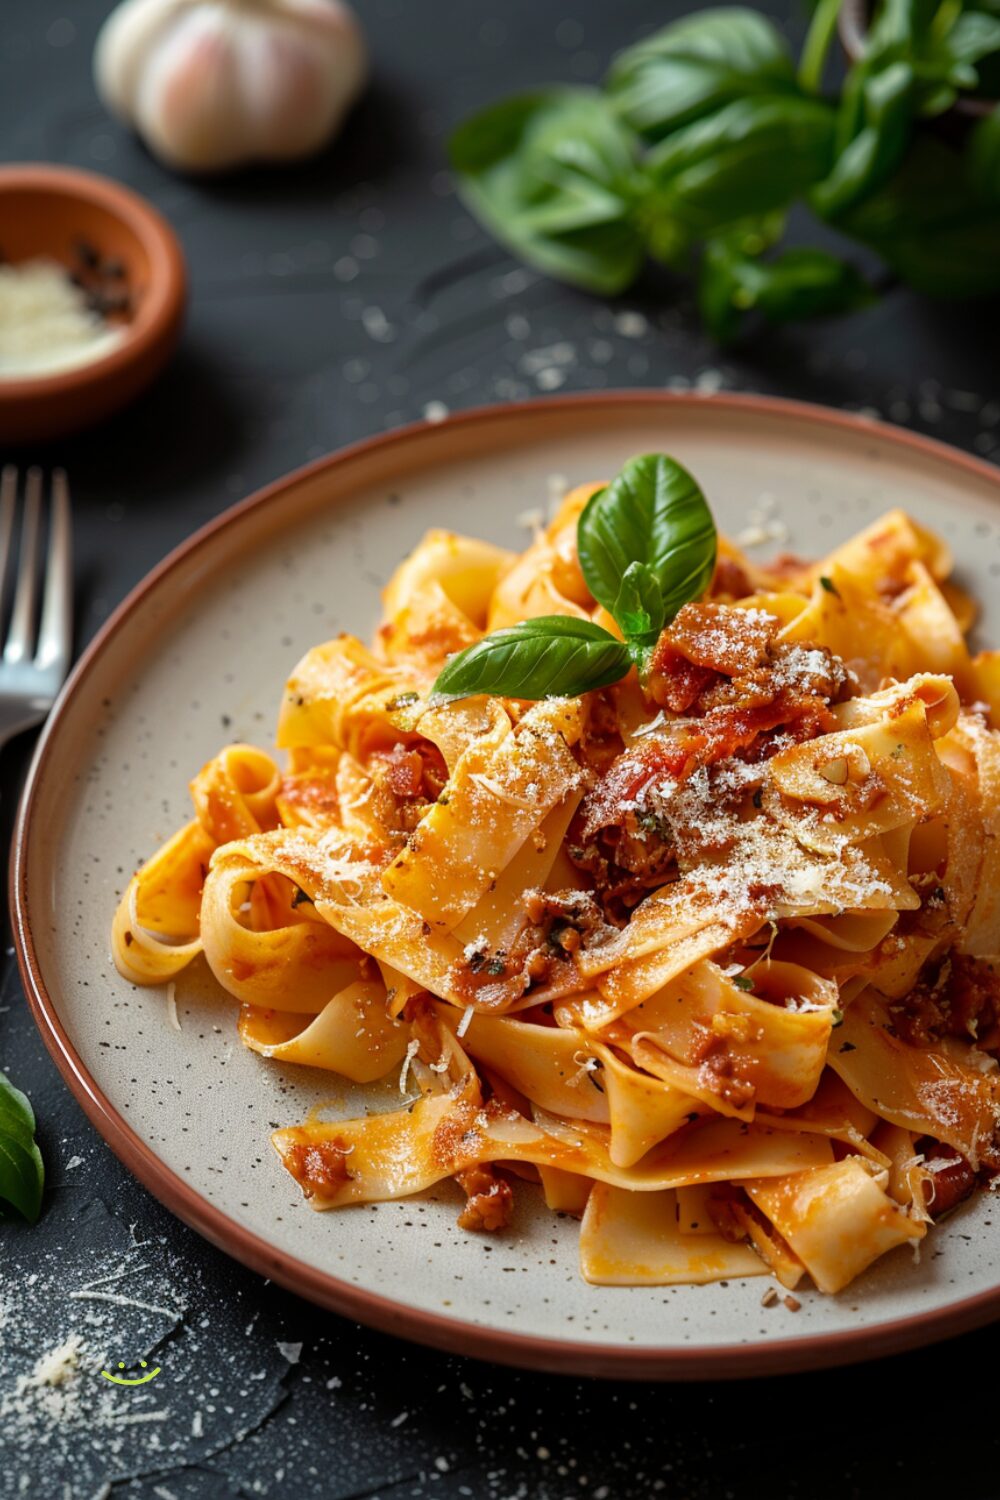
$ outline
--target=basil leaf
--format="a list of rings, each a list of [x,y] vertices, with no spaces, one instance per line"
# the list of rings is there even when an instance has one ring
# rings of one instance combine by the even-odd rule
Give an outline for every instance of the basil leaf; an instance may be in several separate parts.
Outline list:
[[[913,68],[907,62],[899,61],[870,77],[863,78],[861,90],[862,124],[855,136],[840,153],[828,177],[813,189],[810,199],[817,211],[828,219],[833,219],[885,182],[898,166],[909,145],[916,104],[916,80]],[[853,113],[854,101],[848,99],[847,106]]]
[[[494,632],[452,658],[439,675],[431,692],[452,699],[488,694],[534,700],[550,697],[574,696],[612,684],[626,674],[631,662],[626,646],[592,621],[566,616],[543,616]]]
[[[646,563],[636,561],[631,563],[624,573],[612,613],[626,637],[642,639],[658,635],[664,624],[664,608],[661,588],[656,575]]]
[[[651,151],[646,164],[650,185],[639,215],[651,255],[675,263],[693,242],[745,218],[758,217],[783,208],[827,174],[832,166],[835,116],[831,106],[817,98],[763,97],[739,99],[712,115],[674,133]]]
[[[1000,18],[973,10],[964,10],[957,14],[954,23],[936,48],[937,54],[947,63],[974,67],[989,55],[1000,51]],[[972,83],[965,86],[974,88],[979,80],[974,78]]]
[[[618,55],[613,64],[605,86],[620,116],[647,139],[656,142],[678,128],[715,111],[734,100],[756,93],[795,92],[794,70],[784,41],[773,25],[758,12],[738,7],[715,8],[678,20]]]
[[[660,584],[652,569],[642,562],[632,562],[623,576],[613,615],[625,635],[627,650],[642,679],[648,674],[654,650],[664,623],[664,608]]]
[[[622,290],[635,278],[644,257],[643,243],[632,214],[642,190],[637,140],[615,114],[604,97],[593,90],[554,89],[516,97],[485,110],[461,126],[451,138],[450,155],[466,205],[495,237],[525,260],[557,278],[609,295]]]
[[[580,516],[577,532],[578,555],[584,578],[594,598],[614,615],[623,580],[633,562],[645,563],[658,581],[662,606],[662,623],[669,623],[683,604],[699,597],[709,585],[714,570],[717,542],[715,524],[704,497],[694,478],[674,460],[663,455],[647,455],[631,459],[611,484],[591,497]]]
[[[954,299],[1000,292],[1000,206],[979,200],[967,179],[962,156],[925,131],[916,137],[899,171],[884,187],[838,221],[838,227],[873,247],[913,288],[928,295]]]
[[[849,311],[871,303],[874,294],[856,268],[825,251],[805,248],[791,249],[767,263],[743,254],[726,239],[708,241],[702,262],[699,285],[699,304],[702,317],[710,332],[722,343],[734,337],[748,312],[755,310],[774,323]]]
[[[39,1215],[44,1181],[44,1167],[41,1155],[34,1138],[35,1118],[28,1098],[13,1086],[4,1074],[0,1072],[0,1200],[10,1204],[33,1223]]]

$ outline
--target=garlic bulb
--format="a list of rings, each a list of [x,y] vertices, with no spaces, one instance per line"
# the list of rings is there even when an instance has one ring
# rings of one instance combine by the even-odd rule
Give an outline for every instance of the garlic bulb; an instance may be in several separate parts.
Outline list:
[[[294,159],[317,151],[332,137],[367,79],[365,42],[356,18],[339,0],[124,0],[107,19],[98,38],[94,64],[98,90],[107,106],[139,132],[151,150],[169,164],[190,171],[222,170],[249,162]]]

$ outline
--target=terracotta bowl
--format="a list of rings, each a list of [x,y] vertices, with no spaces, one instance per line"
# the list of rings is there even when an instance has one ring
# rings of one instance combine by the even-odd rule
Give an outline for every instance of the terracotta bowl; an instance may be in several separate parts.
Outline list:
[[[109,353],[82,366],[56,374],[14,379],[0,377],[0,443],[14,443],[52,439],[86,428],[127,404],[156,377],[177,345],[186,297],[186,273],[180,245],[166,221],[139,196],[118,184],[92,173],[38,164],[0,168],[0,249],[6,261],[17,262],[43,256],[77,269],[77,245],[91,245],[103,261],[120,261],[132,305],[124,320],[125,336]]]

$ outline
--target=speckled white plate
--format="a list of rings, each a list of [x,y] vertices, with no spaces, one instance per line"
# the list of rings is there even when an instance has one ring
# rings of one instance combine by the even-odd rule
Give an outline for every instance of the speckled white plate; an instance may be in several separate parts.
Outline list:
[[[270,1064],[238,1045],[234,1006],[199,963],[177,986],[180,1032],[171,1027],[162,990],[136,990],[117,976],[109,957],[108,925],[127,875],[189,816],[187,778],[227,740],[271,741],[283,681],[303,650],[343,629],[367,636],[376,621],[381,583],[428,526],[452,527],[516,547],[526,542],[516,518],[564,485],[611,475],[629,455],[654,449],[674,453],[699,476],[723,529],[738,533],[764,498],[796,551],[820,553],[891,506],[901,505],[944,534],[955,550],[962,580],[983,602],[983,640],[1000,641],[1000,475],[990,467],[926,440],[840,413],[759,398],[623,393],[489,409],[379,437],[315,463],[228,512],[167,559],[125,602],[80,662],[39,747],[20,817],[12,887],[22,971],[44,1039],[83,1108],[122,1159],[176,1213],[231,1254],[309,1298],[384,1329],[464,1353],[575,1373],[694,1378],[818,1366],[913,1346],[1000,1315],[1000,1277],[990,1200],[981,1195],[928,1236],[921,1262],[898,1250],[836,1299],[806,1292],[799,1312],[761,1307],[761,1281],[672,1289],[594,1289],[578,1277],[576,1221],[551,1216],[531,1188],[519,1192],[516,1224],[501,1238],[466,1235],[454,1226],[460,1198],[450,1187],[412,1201],[322,1214],[311,1212],[269,1146],[268,1132],[323,1102],[349,1109],[355,1091],[318,1071]]]

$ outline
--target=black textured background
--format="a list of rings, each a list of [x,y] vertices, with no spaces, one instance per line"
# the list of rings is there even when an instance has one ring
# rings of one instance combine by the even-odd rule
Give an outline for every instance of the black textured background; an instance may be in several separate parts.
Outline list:
[[[128,415],[81,439],[30,456],[69,467],[77,524],[78,644],[83,644],[127,590],[184,535],[248,491],[338,444],[421,416],[430,402],[453,408],[561,389],[669,385],[762,390],[872,411],[989,457],[999,446],[994,311],[932,307],[896,289],[874,308],[832,324],[763,335],[721,355],[702,337],[682,289],[654,276],[612,308],[520,269],[480,232],[455,200],[443,160],[447,128],[483,100],[551,79],[595,81],[613,49],[686,7],[647,0],[358,0],[373,52],[374,85],[334,150],[302,168],[202,184],[171,177],[103,113],[90,86],[91,45],[109,0],[0,0],[0,159],[57,161],[103,171],[145,192],[177,227],[189,260],[193,296],[184,344],[168,374]],[[251,1275],[175,1221],[132,1180],[88,1125],[48,1059],[28,1015],[7,939],[0,996],[0,1063],[33,1097],[49,1172],[45,1211],[37,1227],[0,1222],[0,1493],[47,1497],[161,1497],[437,1497],[728,1500],[960,1493],[969,1500],[1000,1494],[991,1331],[874,1366],[741,1385],[629,1386],[517,1373],[415,1349],[321,1312]],[[89,1389],[76,1407],[17,1391],[38,1356],[74,1331],[133,1360],[152,1351],[164,1374],[128,1409]],[[15,744],[2,757],[2,809],[7,831],[27,747]],[[775,16],[797,40],[802,16],[789,10]]]

